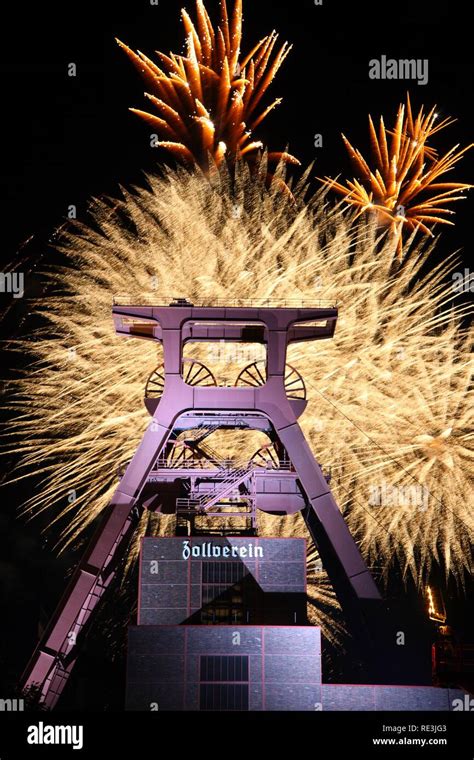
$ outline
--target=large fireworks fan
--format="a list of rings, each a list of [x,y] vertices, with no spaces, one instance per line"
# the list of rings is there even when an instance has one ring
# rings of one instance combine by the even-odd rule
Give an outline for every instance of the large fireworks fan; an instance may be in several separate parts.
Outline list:
[[[474,516],[472,510],[472,480],[474,400],[472,381],[472,334],[456,331],[453,326],[447,325],[434,343],[423,346],[412,356],[402,350],[399,356],[400,370],[397,374],[397,389],[391,386],[392,370],[383,385],[384,404],[373,424],[374,436],[385,444],[369,457],[359,457],[366,483],[356,476],[350,521],[360,539],[365,554],[374,562],[378,556],[398,556],[404,572],[417,576],[418,562],[429,571],[431,564],[437,563],[449,571],[452,565],[472,571],[472,541],[474,533]],[[375,517],[380,525],[376,542],[369,526]],[[429,545],[423,540],[426,532],[437,539]],[[390,440],[386,440],[382,433],[391,430]],[[459,503],[466,506],[458,510]]]
[[[465,407],[466,386],[459,380],[469,359],[454,338],[463,310],[452,307],[445,317],[441,309],[454,295],[444,284],[449,261],[425,279],[419,275],[431,250],[412,246],[402,267],[396,268],[396,242],[389,237],[377,244],[375,226],[329,211],[321,194],[308,205],[299,204],[306,178],[293,190],[296,203],[276,188],[265,190],[265,171],[251,179],[247,166],[238,164],[233,179],[223,170],[211,178],[183,171],[148,177],[148,187],[124,193],[121,199],[95,201],[91,226],[74,222],[58,244],[66,265],[53,267],[45,275],[50,284],[48,296],[30,307],[45,319],[45,326],[15,348],[32,358],[28,370],[11,388],[9,405],[13,415],[8,450],[19,458],[18,478],[40,472],[45,480],[25,507],[32,515],[45,508],[62,528],[62,545],[81,539],[84,530],[105,507],[118,481],[118,469],[131,459],[149,420],[142,403],[146,379],[159,362],[154,345],[122,340],[114,334],[111,312],[112,296],[125,293],[157,303],[163,293],[201,301],[227,297],[327,299],[340,304],[340,318],[335,338],[310,347],[303,344],[292,349],[288,360],[300,370],[307,382],[310,403],[302,422],[319,462],[332,470],[334,491],[366,553],[385,572],[395,556],[420,580],[434,561],[445,562],[446,571],[460,576],[470,564],[465,545],[472,525],[472,438],[455,429],[452,451],[440,454],[429,468],[430,455],[448,445],[450,422]],[[413,514],[402,508],[389,520],[371,507],[370,484],[413,484],[409,476],[433,490],[428,508]],[[155,518],[143,517],[141,532],[154,532],[160,524]],[[427,392],[438,401],[427,408]],[[440,372],[440,356],[450,356]],[[269,518],[260,515],[261,531]]]
[[[459,151],[456,145],[440,158],[433,146],[428,143],[432,136],[455,121],[447,118],[438,123],[435,107],[426,115],[422,106],[416,119],[413,115],[409,97],[406,106],[400,105],[393,130],[388,130],[381,116],[378,133],[369,115],[369,127],[371,150],[370,159],[366,161],[360,151],[354,148],[343,134],[343,140],[357,176],[343,184],[327,177],[322,181],[343,197],[348,205],[357,209],[359,214],[366,212],[374,213],[381,225],[389,226],[398,243],[398,252],[401,257],[403,250],[403,234],[418,231],[433,237],[432,227],[436,224],[454,224],[447,218],[454,213],[447,205],[465,197],[463,192],[471,188],[469,184],[445,181],[443,176],[452,170],[472,144]]]
[[[182,17],[186,33],[187,55],[157,53],[160,65],[156,64],[141,52],[135,53],[123,43],[119,43],[144,79],[147,89],[146,95],[154,113],[131,108],[153,128],[161,139],[160,145],[182,162],[199,165],[203,169],[208,169],[210,156],[214,165],[219,166],[225,160],[231,165],[240,157],[254,164],[263,149],[262,141],[255,139],[254,131],[281,101],[280,97],[266,107],[262,107],[262,102],[270,85],[289,52],[290,48],[285,42],[281,48],[276,49],[278,35],[274,32],[260,41],[246,56],[241,57],[242,30],[242,0],[236,0],[232,16],[228,16],[226,0],[221,0],[221,18],[219,27],[214,28],[202,0],[196,0],[197,24],[193,24],[187,12],[183,9]],[[287,152],[276,152],[268,155],[269,162],[300,163]]]

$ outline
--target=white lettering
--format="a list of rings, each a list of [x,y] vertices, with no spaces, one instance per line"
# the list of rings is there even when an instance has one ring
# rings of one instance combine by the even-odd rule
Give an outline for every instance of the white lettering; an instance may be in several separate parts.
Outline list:
[[[28,726],[27,742],[32,745],[45,744],[67,744],[72,745],[74,750],[79,750],[83,748],[83,726],[45,725],[42,721],[37,725],[32,725]]]
[[[216,544],[209,542],[198,545],[190,546],[190,540],[184,540],[182,546],[182,559],[186,561],[191,558],[195,559],[218,558],[264,558],[263,547],[255,546],[252,542],[245,546],[232,546]],[[158,563],[150,562],[151,568],[158,567]]]

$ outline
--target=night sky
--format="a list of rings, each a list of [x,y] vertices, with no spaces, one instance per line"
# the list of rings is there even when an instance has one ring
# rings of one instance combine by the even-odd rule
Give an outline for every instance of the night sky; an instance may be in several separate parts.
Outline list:
[[[45,254],[52,231],[63,222],[69,205],[75,204],[81,217],[91,196],[116,192],[118,184],[139,183],[142,170],[151,170],[167,157],[149,145],[149,128],[126,109],[130,106],[144,107],[143,83],[113,39],[117,38],[153,57],[153,50],[181,52],[184,33],[178,12],[183,4],[193,15],[193,2],[134,0],[118,3],[86,0],[58,5],[26,1],[10,6],[7,21],[4,17],[0,64],[2,107],[1,131],[2,267],[6,267],[19,256],[26,256],[25,272]],[[398,106],[409,88],[414,109],[437,104],[440,117],[451,115],[460,121],[441,134],[437,144],[442,152],[458,142],[464,145],[473,140],[472,115],[474,72],[471,25],[460,0],[376,2],[325,0],[317,7],[312,0],[249,0],[245,1],[244,53],[273,28],[295,46],[268,94],[285,100],[267,121],[260,135],[275,151],[288,147],[305,165],[316,160],[314,176],[349,174],[350,166],[339,134],[342,130],[363,153],[367,152],[367,113],[392,123]],[[26,494],[23,486],[3,491],[0,515],[1,546],[0,563],[0,676],[10,688],[32,651],[38,623],[46,620],[65,585],[65,576],[75,559],[71,554],[56,560],[51,543],[40,537],[41,520],[27,525],[15,518],[15,511]],[[429,60],[429,82],[424,86],[404,81],[375,81],[368,78],[369,60],[384,55],[395,58],[420,58]],[[456,205],[456,228],[444,228],[436,256],[440,259],[459,249],[466,265],[472,260],[470,233],[474,195]],[[25,313],[24,304],[17,304],[2,323],[2,337],[14,336]],[[455,179],[468,182],[474,178],[474,150],[456,168]],[[68,77],[68,63],[77,65],[77,77]],[[454,613],[464,627],[464,614],[457,603]],[[315,133],[323,136],[323,148],[314,148]],[[218,3],[210,0],[206,4],[212,19]],[[27,288],[35,292],[34,274],[28,275]],[[4,366],[3,380],[12,369]],[[8,297],[0,296],[8,308]]]

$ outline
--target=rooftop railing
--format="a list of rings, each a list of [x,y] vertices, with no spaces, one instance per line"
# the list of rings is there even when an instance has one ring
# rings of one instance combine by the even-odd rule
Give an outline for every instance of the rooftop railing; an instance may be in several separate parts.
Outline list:
[[[319,308],[324,309],[337,308],[337,304],[331,300],[303,300],[299,299],[271,298],[248,299],[244,298],[228,298],[222,299],[209,297],[190,300],[183,298],[150,295],[118,294],[113,297],[113,306],[142,306],[165,307],[230,308],[286,308],[299,309],[306,308],[310,309]]]
[[[271,462],[263,462],[253,461],[250,463],[246,460],[221,460],[215,465],[207,459],[193,459],[181,461],[177,460],[173,462],[163,459],[158,459],[150,475],[159,470],[170,470],[181,469],[185,470],[192,469],[201,469],[213,471],[230,472],[243,467],[253,469],[263,469],[277,471],[291,471],[291,464],[289,461]]]

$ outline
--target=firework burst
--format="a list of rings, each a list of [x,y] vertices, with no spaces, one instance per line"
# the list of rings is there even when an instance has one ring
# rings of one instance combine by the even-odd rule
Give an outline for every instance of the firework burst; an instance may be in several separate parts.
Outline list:
[[[273,109],[282,102],[280,97],[263,109],[261,104],[274,78],[291,49],[287,42],[277,49],[278,35],[274,32],[264,38],[245,56],[241,56],[242,32],[242,0],[236,0],[231,19],[227,11],[226,0],[221,0],[221,18],[219,27],[214,28],[202,0],[196,0],[197,24],[193,23],[185,9],[181,13],[186,35],[187,55],[157,53],[159,66],[141,52],[136,53],[119,41],[120,45],[142,76],[147,86],[146,96],[154,113],[131,108],[162,137],[160,145],[180,161],[191,165],[195,163],[205,170],[209,170],[209,159],[217,167],[225,160],[230,164],[241,158],[253,164],[263,151],[263,144],[253,133]],[[269,162],[300,163],[287,152],[273,152],[268,155]]]
[[[327,177],[322,181],[343,197],[346,203],[360,214],[367,212],[375,214],[380,225],[388,226],[398,242],[398,253],[401,258],[403,251],[403,236],[417,230],[433,237],[432,226],[438,223],[450,225],[454,223],[447,218],[455,213],[447,205],[465,198],[464,192],[473,186],[464,183],[439,180],[452,170],[473,144],[461,150],[456,145],[441,157],[428,142],[435,134],[453,123],[453,119],[447,118],[438,123],[435,106],[427,115],[422,107],[414,119],[409,96],[406,106],[400,105],[393,130],[388,130],[381,116],[378,133],[369,115],[369,126],[371,159],[366,161],[359,150],[353,147],[346,137],[342,136],[357,177],[343,184]]]
[[[318,459],[326,467],[332,466],[334,492],[365,554],[382,574],[387,571],[395,557],[419,581],[436,561],[460,578],[472,565],[467,549],[472,519],[472,429],[467,374],[471,365],[459,324],[465,310],[452,304],[453,288],[445,284],[451,262],[446,262],[424,280],[420,274],[431,250],[422,242],[409,248],[402,266],[396,263],[396,242],[390,236],[378,241],[376,225],[360,220],[356,223],[327,208],[323,193],[305,205],[301,202],[306,176],[293,190],[296,203],[277,189],[265,189],[265,172],[252,178],[245,164],[237,164],[233,178],[224,169],[209,180],[204,174],[181,171],[147,178],[147,187],[124,191],[121,200],[96,200],[92,209],[93,225],[74,223],[61,237],[58,248],[66,264],[46,271],[47,295],[30,307],[46,321],[43,328],[11,348],[32,358],[27,370],[9,389],[9,406],[12,417],[6,449],[18,460],[17,479],[39,472],[44,480],[24,508],[32,516],[45,509],[62,528],[61,546],[81,540],[87,528],[108,503],[118,480],[118,469],[132,458],[149,419],[142,404],[146,379],[159,362],[154,345],[122,340],[115,335],[111,315],[112,296],[122,293],[159,302],[161,293],[197,300],[229,297],[325,299],[339,302],[341,315],[334,340],[319,342],[316,353],[303,344],[292,348],[288,359],[306,378],[310,404],[301,422]],[[382,514],[370,504],[370,484],[401,485],[425,484],[433,495],[426,510],[393,507]],[[141,526],[142,535],[164,529],[154,516],[144,515]],[[274,519],[260,514],[260,531],[270,519],[275,536]],[[240,368],[237,361],[228,373],[236,377]],[[316,599],[319,587],[314,583],[310,592]],[[67,499],[72,488],[76,499]]]
[[[436,340],[420,347],[416,355],[409,357],[403,350],[398,357],[403,371],[397,373],[397,390],[391,387],[389,374],[383,388],[384,403],[378,418],[377,439],[387,429],[391,430],[391,440],[369,457],[359,456],[366,480],[365,486],[359,477],[353,493],[353,508],[350,521],[360,537],[364,553],[375,563],[382,550],[384,556],[397,556],[404,573],[418,577],[417,563],[421,563],[428,573],[433,562],[443,566],[446,572],[454,565],[472,572],[472,540],[474,533],[474,520],[472,510],[472,482],[474,395],[472,381],[473,364],[471,355],[472,335],[446,325]],[[375,517],[380,524],[376,543],[368,525]],[[433,537],[429,546],[424,539],[425,531]],[[464,503],[469,508],[458,510],[458,503]],[[459,540],[452,542],[452,535],[457,535]]]

